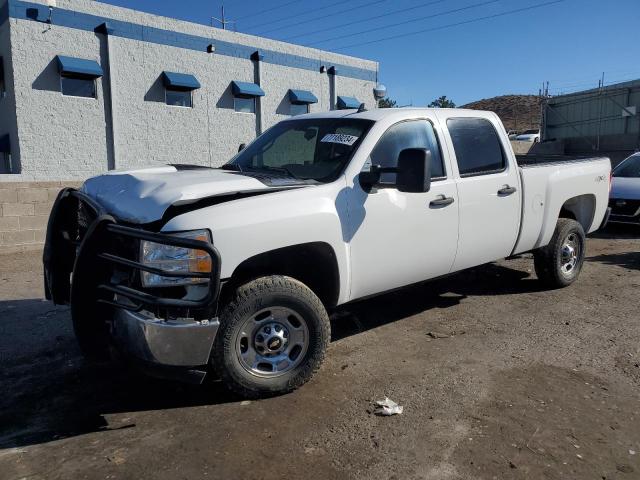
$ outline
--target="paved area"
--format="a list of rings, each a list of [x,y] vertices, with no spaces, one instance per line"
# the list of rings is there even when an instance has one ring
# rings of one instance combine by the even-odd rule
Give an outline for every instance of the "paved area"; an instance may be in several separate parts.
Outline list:
[[[326,364],[314,380],[293,394],[261,401],[245,402],[226,393],[219,385],[193,387],[141,377],[121,366],[93,367],[83,363],[73,339],[68,308],[55,307],[42,300],[40,252],[0,257],[0,473],[6,479],[141,479],[245,478],[370,479],[491,479],[518,478],[640,479],[640,230],[616,229],[588,239],[588,258],[578,283],[564,290],[541,290],[528,257],[492,264],[345,307],[333,319],[334,335]],[[404,414],[393,417],[373,416],[371,401],[387,396],[404,406]]]

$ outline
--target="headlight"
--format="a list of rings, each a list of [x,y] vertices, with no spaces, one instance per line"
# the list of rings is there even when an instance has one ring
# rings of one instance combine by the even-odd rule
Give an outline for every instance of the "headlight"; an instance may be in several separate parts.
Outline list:
[[[170,272],[191,273],[209,273],[213,270],[212,259],[208,253],[202,250],[179,247],[143,240],[140,247],[140,254],[141,262],[145,265]],[[207,278],[169,277],[142,271],[141,279],[144,287],[166,287],[182,285],[190,285],[209,282]],[[174,237],[203,241],[211,244],[211,237],[208,230],[197,230],[172,234]]]

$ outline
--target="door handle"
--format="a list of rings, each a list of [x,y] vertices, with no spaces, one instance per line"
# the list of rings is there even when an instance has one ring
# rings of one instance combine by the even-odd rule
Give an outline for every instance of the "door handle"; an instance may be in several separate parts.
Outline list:
[[[512,194],[516,192],[517,191],[516,187],[511,187],[513,186],[506,185],[505,187],[501,189],[497,192],[499,196],[507,196]]]
[[[453,197],[447,197],[443,195],[441,195],[436,199],[431,201],[429,205],[431,206],[429,207],[441,207],[449,205],[455,202]]]

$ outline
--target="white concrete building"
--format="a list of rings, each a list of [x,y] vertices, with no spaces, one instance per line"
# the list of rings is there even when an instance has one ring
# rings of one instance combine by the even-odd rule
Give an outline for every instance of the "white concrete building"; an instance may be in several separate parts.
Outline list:
[[[217,166],[231,158],[241,143],[247,142],[276,122],[293,114],[364,105],[375,109],[374,89],[378,74],[378,62],[365,60],[125,9],[89,0],[60,0],[50,9],[47,1],[0,0],[0,181],[75,181],[115,168],[128,168],[171,163],[186,163]]]

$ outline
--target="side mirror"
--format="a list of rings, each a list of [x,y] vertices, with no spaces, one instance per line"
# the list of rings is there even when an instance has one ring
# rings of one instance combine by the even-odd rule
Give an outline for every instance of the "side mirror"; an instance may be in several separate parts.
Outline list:
[[[246,143],[241,143],[238,148],[238,152],[240,152],[246,148]]]
[[[398,157],[396,183],[396,187],[399,191],[409,193],[423,193],[430,191],[431,175],[430,169],[431,163],[431,152],[425,149],[409,148],[401,151]]]

